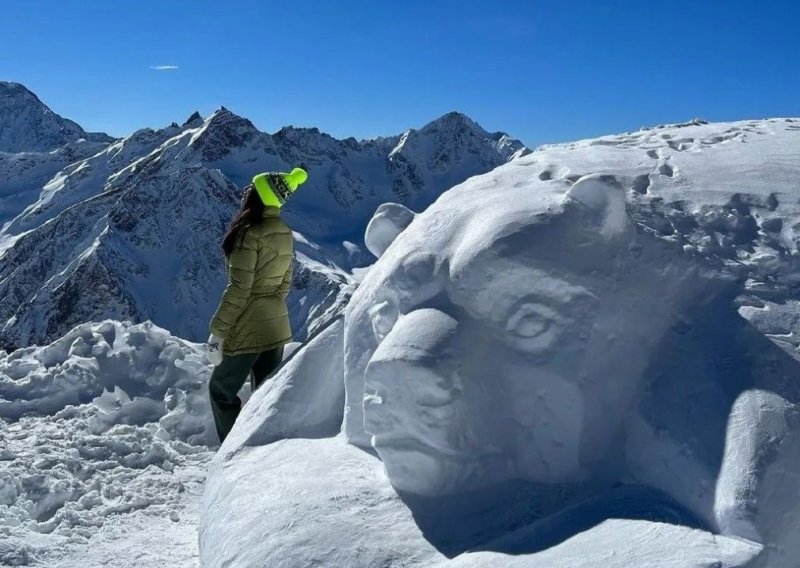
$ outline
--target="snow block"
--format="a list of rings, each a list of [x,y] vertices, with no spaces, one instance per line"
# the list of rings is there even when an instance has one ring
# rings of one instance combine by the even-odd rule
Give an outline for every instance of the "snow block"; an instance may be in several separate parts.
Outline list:
[[[399,234],[362,281],[346,310],[344,335],[345,413],[343,428],[347,441],[377,451],[393,486],[402,494],[428,498],[467,495],[522,480],[561,492],[566,506],[570,494],[593,494],[626,480],[661,490],[704,522],[725,534],[795,550],[788,541],[794,516],[785,521],[764,512],[763,503],[793,502],[785,472],[792,470],[796,394],[789,386],[799,366],[768,341],[754,350],[768,354],[762,363],[745,347],[755,345],[733,302],[741,284],[714,259],[699,255],[650,230],[636,225],[626,211],[626,194],[618,175],[587,174],[570,185],[531,181],[521,164],[510,164],[490,175],[474,178],[446,193]],[[770,398],[742,416],[736,396],[761,381]],[[769,368],[774,379],[759,379]]]
[[[258,446],[272,443],[277,440],[296,437],[314,438],[336,435],[341,424],[344,405],[342,318],[337,318],[317,333],[291,355],[278,371],[254,393],[245,405],[233,429],[220,449],[218,457],[224,459],[244,446]]]
[[[478,177],[450,191],[408,226],[364,279],[347,309],[345,319],[345,435],[353,444],[373,447],[383,459],[393,483],[401,490],[427,495],[465,492],[516,478],[542,483],[581,483],[597,477],[604,468],[619,468],[609,456],[623,451],[619,429],[643,382],[651,348],[684,310],[713,291],[692,262],[681,258],[681,250],[637,233],[625,212],[625,193],[612,175],[584,175],[568,191],[562,187],[546,192],[537,187],[536,199],[521,199],[515,176],[525,169],[508,167],[509,183],[498,184],[495,176]],[[627,342],[646,345],[631,351]]]

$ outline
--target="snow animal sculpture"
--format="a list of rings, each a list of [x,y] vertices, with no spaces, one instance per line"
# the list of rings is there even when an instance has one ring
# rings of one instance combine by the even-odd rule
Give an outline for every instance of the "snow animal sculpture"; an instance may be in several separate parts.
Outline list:
[[[534,193],[507,183],[498,187],[487,174],[446,193],[405,231],[414,216],[395,204],[382,207],[368,229],[367,245],[381,257],[365,278],[346,310],[344,340],[346,401],[343,432],[352,444],[376,449],[396,490],[404,494],[433,496],[464,493],[519,479],[555,488],[565,497],[558,507],[621,483],[634,483],[661,489],[717,532],[767,543],[759,561],[776,567],[797,557],[800,500],[796,490],[796,472],[800,471],[800,364],[740,319],[733,304],[740,286],[708,260],[635,225],[626,213],[625,191],[614,176],[587,175],[570,187],[553,184]]]

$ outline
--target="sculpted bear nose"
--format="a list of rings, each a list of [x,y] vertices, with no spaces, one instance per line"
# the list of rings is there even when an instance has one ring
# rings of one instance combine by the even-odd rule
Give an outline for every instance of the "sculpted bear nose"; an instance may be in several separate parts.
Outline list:
[[[365,425],[368,432],[376,436],[376,450],[389,438],[415,439],[421,437],[427,440],[435,438],[430,432],[442,432],[441,424],[446,423],[454,401],[459,397],[462,389],[459,379],[453,372],[453,340],[456,334],[457,321],[437,309],[421,309],[400,317],[397,323],[376,350],[367,367],[365,374],[365,397],[364,401]]]

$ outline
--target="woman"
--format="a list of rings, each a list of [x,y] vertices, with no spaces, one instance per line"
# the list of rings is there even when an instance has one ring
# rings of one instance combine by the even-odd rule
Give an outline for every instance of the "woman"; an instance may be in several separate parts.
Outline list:
[[[238,392],[252,371],[254,389],[258,387],[282,361],[284,345],[291,340],[291,331],[286,302],[291,283],[293,244],[292,232],[280,217],[280,208],[290,196],[307,178],[306,170],[296,167],[289,173],[256,175],[251,185],[246,188],[241,207],[223,240],[222,247],[227,260],[228,283],[219,306],[210,324],[209,361],[216,365],[210,379],[209,390],[213,415],[220,442],[224,441],[242,408]]]

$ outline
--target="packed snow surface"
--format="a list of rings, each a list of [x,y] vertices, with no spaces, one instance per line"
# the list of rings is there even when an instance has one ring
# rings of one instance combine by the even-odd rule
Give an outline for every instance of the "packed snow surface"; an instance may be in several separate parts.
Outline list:
[[[540,149],[453,188],[419,215],[393,204],[381,207],[367,227],[366,244],[380,259],[365,273],[346,310],[341,338],[302,347],[293,356],[299,384],[317,377],[328,390],[341,353],[345,396],[342,432],[303,433],[302,397],[288,395],[292,380],[274,381],[256,394],[210,467],[201,533],[201,557],[208,566],[293,565],[415,566],[750,566],[786,568],[797,566],[800,511],[795,479],[800,467],[800,356],[798,352],[797,233],[800,228],[800,124],[790,119],[708,125],[701,121]],[[321,349],[337,364],[320,369]]]
[[[21,349],[9,354],[0,351],[0,565],[61,567],[110,566],[137,566],[144,560],[148,566],[193,567],[197,565],[196,532],[198,501],[214,435],[205,386],[209,371],[204,351],[148,323],[137,325],[107,321],[99,324],[83,324],[49,346]]]

